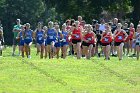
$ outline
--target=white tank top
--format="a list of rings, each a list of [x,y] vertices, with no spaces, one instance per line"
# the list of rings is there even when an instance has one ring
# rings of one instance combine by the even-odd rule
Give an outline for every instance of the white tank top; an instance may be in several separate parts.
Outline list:
[[[140,33],[136,32],[136,43],[140,43]]]

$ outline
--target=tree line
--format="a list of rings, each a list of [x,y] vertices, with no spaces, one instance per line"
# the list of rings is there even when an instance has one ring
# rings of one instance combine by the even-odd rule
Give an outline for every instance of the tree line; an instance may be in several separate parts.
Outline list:
[[[61,23],[65,22],[66,19],[70,19],[72,18],[77,19],[77,16],[80,15],[89,23],[91,22],[93,18],[96,19],[104,18],[105,16],[116,17],[123,19],[129,19],[136,24],[137,24],[140,19],[140,10],[139,6],[140,4],[140,0],[0,0],[0,19],[2,24],[3,24],[5,40],[7,44],[12,44],[13,33],[12,32],[13,27],[15,24],[17,18],[20,18],[23,24],[28,22],[31,23],[33,29],[35,29],[36,26],[38,21],[40,21],[44,23],[44,25],[47,25],[47,22],[51,20],[53,21],[57,21]]]

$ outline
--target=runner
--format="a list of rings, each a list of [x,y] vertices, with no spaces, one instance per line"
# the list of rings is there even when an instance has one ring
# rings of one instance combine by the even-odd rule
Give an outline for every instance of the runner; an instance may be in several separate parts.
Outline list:
[[[66,29],[66,24],[63,24],[62,27],[62,37],[61,48],[62,54],[62,58],[65,59],[67,55],[68,45],[68,31]]]
[[[102,45],[104,54],[105,56],[105,60],[110,60],[110,54],[111,44],[113,37],[111,30],[111,26],[110,28],[109,23],[108,25],[106,22],[105,27],[106,30],[102,33],[101,40]]]
[[[130,23],[130,28],[129,29],[130,31],[129,36],[130,42],[129,46],[130,45],[131,52],[132,54],[133,46],[132,48],[134,36],[135,35],[135,31],[134,24],[132,23]]]
[[[77,55],[77,59],[80,59],[81,57],[81,45],[82,35],[82,31],[80,26],[79,28],[79,21],[76,21],[75,24],[74,23],[71,30],[72,34],[71,32],[72,37],[72,41],[74,49],[74,51]]]
[[[137,27],[137,31],[135,35],[136,43],[136,49],[137,53],[136,51],[137,56],[137,60],[139,60],[140,47],[140,23]]]
[[[25,30],[25,26],[23,24],[21,27],[21,31],[18,33],[17,38],[18,39],[20,40],[19,44],[20,50],[22,53],[22,58],[24,58],[24,40]]]
[[[105,20],[103,19],[100,20],[101,23],[99,27],[99,30],[104,31],[105,31]]]
[[[56,36],[55,43],[54,47],[55,45],[55,54],[57,57],[58,60],[59,58],[59,53],[61,45],[61,41],[60,41],[62,38],[62,33],[60,31],[59,25],[55,25],[55,30],[57,35]]]
[[[13,51],[12,56],[15,56],[15,51],[16,47],[19,43],[18,39],[16,39],[16,38],[18,34],[21,30],[21,24],[19,23],[21,23],[20,19],[17,19],[16,21],[17,23],[18,24],[14,26],[13,31],[14,36],[13,41]],[[19,56],[20,54],[20,47],[19,49]]]
[[[33,32],[30,28],[30,24],[28,23],[26,23],[25,35],[24,40],[24,45],[27,58],[31,58],[31,49],[30,48],[32,44],[33,38]]]
[[[123,49],[124,55],[125,53],[128,57],[129,55],[129,45],[130,47],[129,42],[130,41],[129,36],[124,43],[124,47]],[[123,29],[127,34],[128,36],[130,32],[128,26],[128,25],[129,24],[125,23]],[[127,49],[127,52],[125,52],[125,49]]]
[[[72,37],[70,33],[68,37],[69,45],[69,55],[74,55],[74,51],[72,41]],[[71,19],[71,21],[70,26],[71,26],[69,30],[68,29],[69,33],[71,32],[71,28],[73,28],[72,25],[75,24],[75,20],[73,19]]]
[[[57,34],[54,28],[54,26],[53,22],[50,21],[48,24],[48,28],[47,35],[46,33],[47,38],[45,42],[46,47],[47,45],[47,50],[49,55],[49,59],[53,58],[55,50],[54,52],[54,46]]]
[[[71,30],[71,20],[67,19],[69,20],[66,20],[66,30],[69,31]]]
[[[47,57],[47,52],[48,54],[47,47],[47,42],[46,44],[47,40],[47,30],[48,30],[47,26],[44,26],[43,28],[45,35],[44,39],[45,43],[45,60]]]
[[[82,16],[78,16],[79,26],[84,27],[83,20]]]
[[[0,26],[0,56],[2,56],[2,53],[4,41],[3,30],[2,26],[1,28]]]
[[[37,55],[40,51],[41,52],[40,56],[41,60],[43,57],[45,45],[44,39],[45,37],[45,33],[43,29],[42,28],[42,23],[39,22],[38,24],[38,28],[35,30],[35,34],[34,34],[36,39],[37,49]]]
[[[99,26],[100,26],[97,22],[95,26],[95,31],[97,39],[96,48],[96,52],[98,55],[98,57],[100,57],[101,51],[99,53],[99,47],[100,47],[102,51],[101,38],[101,36],[102,32],[103,31],[99,30]]]
[[[123,50],[124,42],[127,38],[128,36],[126,32],[122,29],[121,30],[122,24],[120,23],[118,23],[117,28],[114,33],[114,34],[113,38],[114,36],[115,45],[117,48],[117,52],[119,60],[122,60]]]
[[[92,54],[91,55],[92,51],[92,48],[94,53],[95,53],[95,48],[96,38],[95,40],[96,36],[95,34],[92,30],[92,27],[89,23],[87,26],[87,30],[86,28],[87,32],[85,32],[85,34],[83,38],[83,42],[82,43],[84,52],[87,59],[90,59]],[[94,48],[94,49],[93,50],[93,48]]]
[[[119,22],[118,18],[114,18],[113,21],[113,23],[111,27],[112,34],[114,34],[114,33],[117,28],[118,20]],[[114,47],[114,39],[113,42],[111,44],[111,52],[112,56],[116,57],[117,55],[117,50],[115,45]]]

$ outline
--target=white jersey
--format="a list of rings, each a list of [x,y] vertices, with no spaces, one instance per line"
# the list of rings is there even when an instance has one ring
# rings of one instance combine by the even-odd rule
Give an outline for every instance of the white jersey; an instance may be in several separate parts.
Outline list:
[[[105,24],[100,24],[99,29],[101,31],[105,31]]]
[[[136,43],[140,43],[140,33],[136,32]]]

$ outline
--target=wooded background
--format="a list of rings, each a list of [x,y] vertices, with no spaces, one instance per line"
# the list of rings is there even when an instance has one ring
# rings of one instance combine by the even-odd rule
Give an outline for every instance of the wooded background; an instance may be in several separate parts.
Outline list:
[[[127,19],[137,24],[140,19],[140,9],[139,4],[140,6],[140,0],[0,0],[0,19],[2,24],[3,24],[5,40],[6,44],[12,44],[13,33],[12,32],[13,26],[17,23],[15,23],[17,18],[20,18],[23,24],[27,22],[31,23],[32,29],[35,29],[37,22],[40,21],[44,23],[44,25],[47,25],[47,22],[50,21],[50,20],[59,22],[60,24],[64,22],[65,22],[66,19],[70,19],[72,18],[77,19],[77,15],[81,15],[86,22],[91,23],[92,21],[92,19],[96,19],[105,18],[106,21],[110,20],[114,17],[119,17],[117,18],[125,20]]]

